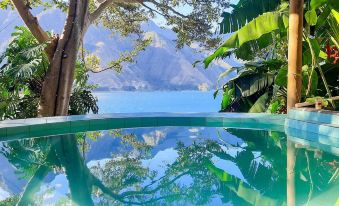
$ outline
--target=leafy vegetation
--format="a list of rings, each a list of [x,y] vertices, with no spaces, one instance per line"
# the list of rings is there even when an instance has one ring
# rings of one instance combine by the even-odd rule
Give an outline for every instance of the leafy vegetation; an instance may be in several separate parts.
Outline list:
[[[237,71],[238,75],[216,91],[223,91],[223,99],[221,105],[221,111],[256,112],[286,113],[287,63],[287,40],[288,18],[288,1],[272,1],[269,6],[261,6],[263,2],[259,1],[243,0],[238,3],[231,12],[223,14],[224,19],[221,23],[221,33],[234,32],[216,51],[204,60],[206,69],[212,60],[219,58],[226,58],[232,55],[246,62],[243,67],[229,68],[220,75],[219,81],[233,71]],[[331,0],[311,0],[305,2],[305,8],[303,38],[302,97],[302,101],[319,96],[326,98],[339,95],[338,82],[339,78],[338,49],[339,34],[338,5]],[[249,8],[249,4],[255,8],[260,7],[256,13]],[[332,102],[328,106],[336,109],[339,107]],[[243,11],[248,8],[249,14]]]
[[[17,27],[15,31],[12,35],[12,39],[5,51],[1,54],[0,63],[0,119],[28,118],[37,116],[38,105],[43,81],[49,65],[47,56],[44,51],[46,44],[39,44],[26,27]],[[91,92],[95,87],[87,84],[88,77],[86,69],[82,63],[78,61],[76,69],[76,80],[73,88],[70,105],[69,114],[84,114],[89,112],[98,113],[97,99],[93,96]]]

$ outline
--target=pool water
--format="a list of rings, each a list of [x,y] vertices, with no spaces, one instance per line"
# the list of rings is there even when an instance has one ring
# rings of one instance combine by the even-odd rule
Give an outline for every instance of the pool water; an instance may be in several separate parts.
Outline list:
[[[156,127],[151,128],[117,129],[116,130],[91,132],[0,142],[0,205],[167,205],[250,205],[265,206],[286,205],[291,201],[299,205],[339,205],[339,159],[336,155],[289,140],[283,132],[245,129],[202,127]],[[287,184],[287,173],[294,176],[295,182]],[[287,166],[287,156],[290,162]]]

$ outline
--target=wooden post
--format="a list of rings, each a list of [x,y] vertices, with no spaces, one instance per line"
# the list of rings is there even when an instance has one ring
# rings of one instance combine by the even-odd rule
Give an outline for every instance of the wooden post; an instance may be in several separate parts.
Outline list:
[[[294,107],[296,103],[299,103],[301,99],[301,86],[302,82],[301,78],[302,56],[302,42],[303,20],[303,8],[304,0],[290,0],[289,25],[288,48],[288,75],[287,98],[287,109]]]

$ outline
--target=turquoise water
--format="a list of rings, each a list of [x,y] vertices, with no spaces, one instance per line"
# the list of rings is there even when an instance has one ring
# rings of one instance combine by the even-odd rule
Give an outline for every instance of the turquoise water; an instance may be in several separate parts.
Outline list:
[[[190,127],[154,127],[92,132],[28,139],[17,141],[0,142],[0,205],[112,205],[209,205],[213,206],[226,205],[245,206],[249,205],[266,206],[275,206],[286,205],[288,200],[293,200],[297,205],[334,206],[339,198],[339,157],[332,154],[300,143],[288,142],[285,134],[281,132],[245,129]],[[295,184],[287,188],[287,168],[291,174],[295,174]],[[295,167],[287,167],[287,156],[294,163]],[[296,197],[287,197],[287,193],[294,190]]]
[[[118,91],[116,92],[99,92],[95,93],[99,100],[98,104],[100,109],[99,108],[99,113],[130,113],[137,112],[135,113],[144,112],[218,112],[220,109],[221,98],[220,94],[214,101],[213,96],[213,92],[187,91],[165,91],[143,92],[139,91],[135,92],[123,91]]]

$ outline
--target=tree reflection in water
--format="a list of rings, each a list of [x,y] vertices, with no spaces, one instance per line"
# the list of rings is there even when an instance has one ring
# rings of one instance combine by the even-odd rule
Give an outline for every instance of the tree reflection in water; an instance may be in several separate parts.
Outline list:
[[[225,131],[241,139],[242,143],[231,144],[220,137],[219,140],[203,138],[197,139],[190,144],[178,141],[176,146],[170,155],[177,157],[172,162],[162,163],[161,169],[151,169],[145,162],[154,158],[152,151],[157,145],[151,146],[138,136],[117,130],[109,132],[112,137],[120,139],[118,149],[111,158],[98,161],[92,164],[86,164],[84,157],[90,146],[85,141],[101,141],[101,133],[92,133],[50,137],[2,143],[1,152],[17,170],[17,175],[27,180],[27,184],[22,193],[0,202],[5,205],[42,205],[47,193],[55,193],[58,188],[42,189],[46,178],[51,173],[64,174],[68,181],[69,195],[52,203],[56,205],[66,205],[71,203],[77,205],[194,205],[223,204],[230,203],[234,205],[286,205],[286,138],[284,134],[272,131],[225,129]],[[336,156],[307,148],[296,148],[295,174],[296,204],[300,205],[317,201],[323,196],[333,196],[333,188],[338,188],[338,160]],[[242,175],[236,175],[215,165],[216,158],[220,161],[232,162],[239,170]]]

